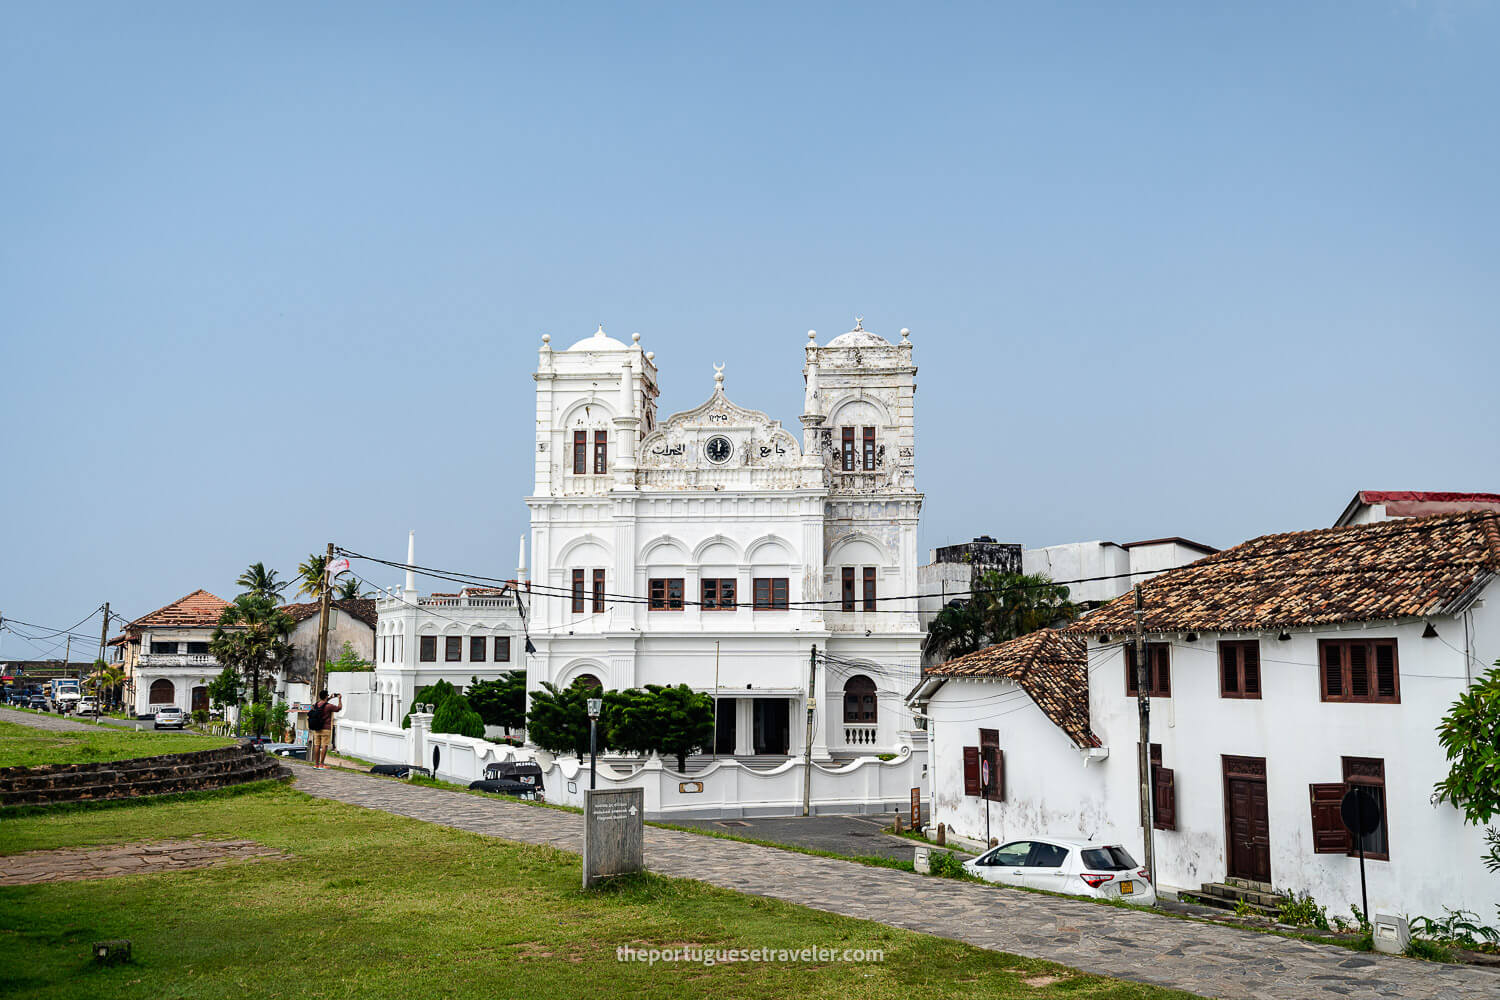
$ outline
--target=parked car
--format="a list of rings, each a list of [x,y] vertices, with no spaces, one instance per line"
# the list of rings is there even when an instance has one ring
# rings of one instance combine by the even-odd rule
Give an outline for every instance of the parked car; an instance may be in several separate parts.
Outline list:
[[[989,881],[1100,899],[1117,899],[1149,906],[1156,904],[1156,894],[1146,870],[1120,845],[1077,841],[1046,837],[1036,837],[1002,844],[965,863],[965,868],[971,873]]]
[[[85,697],[79,700],[75,710],[78,714],[82,715],[86,714],[91,715],[96,715],[99,711],[97,704],[92,698]]]
[[[46,711],[48,707],[47,699],[39,695],[32,695],[27,701],[25,707],[37,711]]]
[[[307,760],[308,748],[306,744],[282,743],[265,743],[261,748],[264,752],[281,757]]]
[[[155,729],[169,728],[184,729],[189,718],[186,712],[175,706],[164,706],[157,709],[154,716],[153,725]]]

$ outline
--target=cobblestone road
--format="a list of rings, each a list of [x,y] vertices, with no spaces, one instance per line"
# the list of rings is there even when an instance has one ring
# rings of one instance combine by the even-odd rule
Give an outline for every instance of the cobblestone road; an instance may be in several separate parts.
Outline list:
[[[1052,961],[1086,971],[1175,988],[1211,997],[1292,1000],[1313,997],[1439,998],[1500,998],[1500,974],[1483,968],[1435,964],[1372,954],[1095,904],[928,877],[647,826],[645,833],[646,863],[653,871],[962,941],[977,946]],[[392,781],[355,773],[295,766],[297,787],[311,794],[514,841],[547,844],[578,854],[582,848],[582,817],[578,814]]]

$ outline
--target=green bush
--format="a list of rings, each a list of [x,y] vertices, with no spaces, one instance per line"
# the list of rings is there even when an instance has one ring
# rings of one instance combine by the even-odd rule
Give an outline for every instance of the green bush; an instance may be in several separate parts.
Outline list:
[[[929,854],[929,862],[931,874],[936,876],[948,878],[963,878],[968,874],[961,860],[953,852],[941,851],[935,851]]]
[[[1292,893],[1278,906],[1278,922],[1295,926],[1311,926],[1323,929],[1330,929],[1325,907],[1319,906],[1311,894],[1305,891],[1300,893]]]
[[[432,726],[432,731],[436,733],[454,733],[471,737],[483,737],[485,724],[479,713],[472,708],[464,697],[455,693],[443,701],[435,710]]]
[[[1448,962],[1453,960],[1452,948],[1447,945],[1431,939],[1412,937],[1409,941],[1404,953],[1409,957],[1441,962]]]
[[[412,704],[431,704],[439,707],[447,698],[460,693],[458,688],[445,680],[440,680],[434,684],[418,689]],[[410,708],[402,720],[402,728],[410,728]]]

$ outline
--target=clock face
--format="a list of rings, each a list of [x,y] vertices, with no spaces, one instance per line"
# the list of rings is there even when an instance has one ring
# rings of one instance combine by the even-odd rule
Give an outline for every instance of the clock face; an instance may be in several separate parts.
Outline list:
[[[728,460],[732,452],[732,443],[724,436],[714,436],[705,443],[705,454],[709,461],[717,464],[721,464]]]

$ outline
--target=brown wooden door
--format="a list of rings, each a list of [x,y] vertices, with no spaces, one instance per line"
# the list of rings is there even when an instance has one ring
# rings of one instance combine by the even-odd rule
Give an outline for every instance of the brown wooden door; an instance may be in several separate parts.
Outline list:
[[[1229,876],[1270,883],[1269,829],[1264,758],[1230,757],[1224,759],[1224,791],[1225,795],[1227,868]]]

